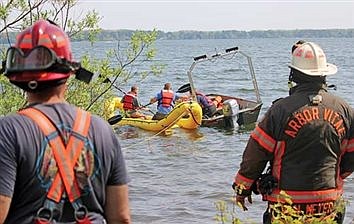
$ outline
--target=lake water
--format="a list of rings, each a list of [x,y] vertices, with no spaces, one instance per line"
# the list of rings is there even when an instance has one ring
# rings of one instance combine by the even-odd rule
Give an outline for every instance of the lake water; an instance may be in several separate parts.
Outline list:
[[[195,131],[190,131],[175,129],[171,136],[157,136],[153,133],[126,127],[117,131],[122,146],[131,180],[130,185],[130,198],[133,223],[140,224],[155,223],[183,224],[196,223],[220,223],[214,219],[218,212],[215,207],[215,202],[224,201],[228,203],[228,211],[233,209],[230,199],[234,196],[231,187],[235,173],[238,169],[242,154],[250,134],[250,130],[229,133],[211,128],[200,128]],[[263,105],[260,117],[264,114],[274,99],[288,95],[287,81],[289,72],[287,65],[290,60],[290,51],[292,44],[298,40],[294,39],[189,40],[158,40],[155,45],[158,50],[155,62],[166,64],[164,72],[158,77],[151,77],[142,81],[135,77],[124,85],[119,85],[123,89],[128,90],[132,84],[138,83],[140,87],[140,100],[144,104],[160,90],[165,82],[171,82],[175,91],[180,86],[188,82],[187,71],[192,63],[193,57],[204,54],[212,55],[227,48],[237,46],[243,51],[252,57],[253,62]],[[213,63],[201,65],[195,69],[196,74],[195,81],[196,88],[206,93],[215,92],[255,99],[250,78],[237,75],[246,69],[243,63],[232,60],[226,60],[222,63]],[[353,45],[354,39],[314,39],[308,38],[307,41],[317,42],[325,51],[329,62],[338,65],[338,74],[328,79],[328,83],[337,85],[336,94],[344,98],[354,107],[354,101],[352,91],[354,84],[354,50]],[[261,218],[267,204],[261,201],[261,196],[253,196],[253,204],[249,206],[249,211],[245,212],[236,207],[236,216],[242,219],[243,223],[261,223]],[[80,42],[73,45],[74,51],[90,50],[97,57],[102,56],[107,49],[116,46],[117,42],[101,42],[92,47],[86,43]],[[353,223],[354,213],[354,191],[353,174],[345,182],[346,198],[350,203],[347,208],[345,223]],[[146,67],[138,67],[134,69],[143,69]],[[157,109],[151,106],[152,111]]]

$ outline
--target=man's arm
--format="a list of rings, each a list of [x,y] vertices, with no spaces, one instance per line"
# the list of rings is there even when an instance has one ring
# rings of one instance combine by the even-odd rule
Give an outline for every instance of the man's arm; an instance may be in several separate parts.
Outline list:
[[[2,195],[0,195],[0,224],[3,224],[5,221],[6,217],[7,217],[11,202],[12,199],[10,197]]]
[[[112,224],[130,224],[131,222],[130,209],[129,204],[128,189],[128,185],[115,185],[111,186],[107,186],[106,189],[106,197],[105,214],[107,221],[107,223]]]
[[[157,97],[154,97],[150,99],[150,103],[152,104],[158,101]]]

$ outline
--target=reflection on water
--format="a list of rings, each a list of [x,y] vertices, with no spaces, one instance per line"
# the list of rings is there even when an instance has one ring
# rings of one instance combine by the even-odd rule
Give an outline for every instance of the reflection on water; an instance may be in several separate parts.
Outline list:
[[[126,139],[137,138],[139,137],[139,129],[135,127],[125,126],[121,126],[123,127],[117,127],[114,129],[116,134],[122,139]]]

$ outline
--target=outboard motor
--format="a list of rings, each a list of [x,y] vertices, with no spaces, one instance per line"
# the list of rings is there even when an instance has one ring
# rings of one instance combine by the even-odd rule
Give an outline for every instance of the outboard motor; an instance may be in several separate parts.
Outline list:
[[[224,100],[223,105],[224,125],[225,129],[230,130],[234,129],[235,127],[235,123],[237,122],[239,110],[239,106],[236,100],[234,99]]]

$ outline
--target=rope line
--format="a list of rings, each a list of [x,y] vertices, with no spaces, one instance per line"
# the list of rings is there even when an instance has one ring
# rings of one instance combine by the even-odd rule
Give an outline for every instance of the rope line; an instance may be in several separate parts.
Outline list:
[[[161,130],[157,133],[150,137],[145,138],[141,141],[136,143],[136,144],[126,147],[123,148],[125,149],[129,149],[133,147],[135,147],[141,144],[147,142],[145,141],[149,141],[159,135],[165,131],[169,129],[178,122],[178,120],[182,118],[185,114],[185,112],[184,112],[174,120],[175,121],[170,123],[172,124],[170,124]],[[189,108],[185,110],[190,110],[190,108]],[[196,123],[198,124],[197,121]],[[192,116],[193,118],[193,115]]]
[[[192,116],[194,122],[199,126],[202,124],[200,122],[199,124],[195,117],[194,114],[193,114],[191,109],[189,107],[188,109],[190,112],[191,117]]]

